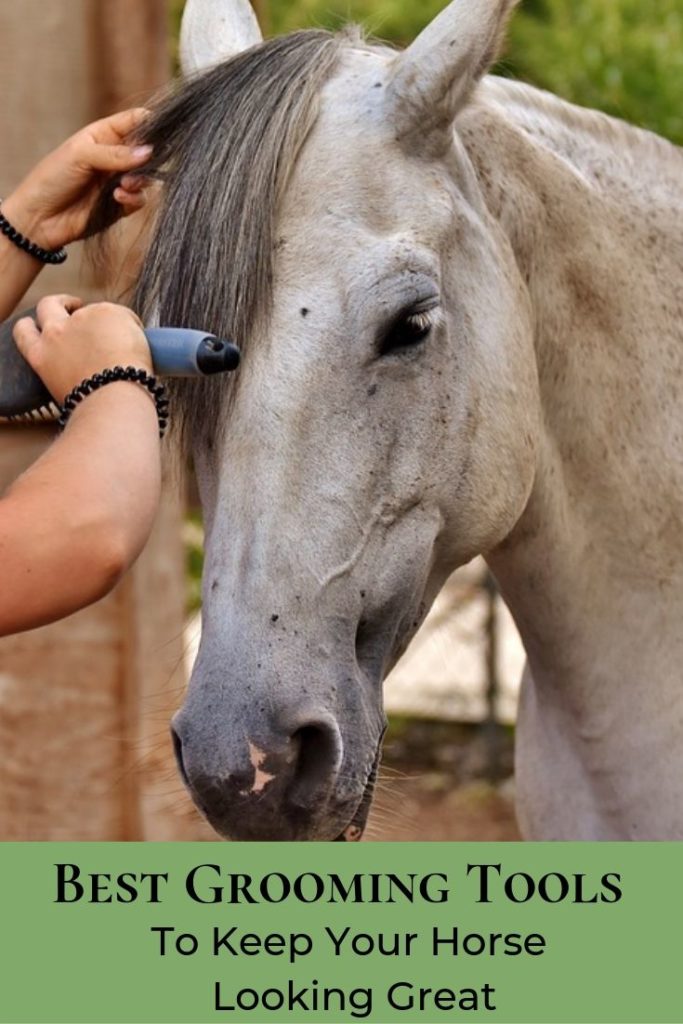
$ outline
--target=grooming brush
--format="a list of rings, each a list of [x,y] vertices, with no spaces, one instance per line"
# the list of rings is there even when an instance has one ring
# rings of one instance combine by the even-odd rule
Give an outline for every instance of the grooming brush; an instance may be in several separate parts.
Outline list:
[[[240,351],[235,345],[202,331],[180,328],[147,328],[144,332],[150,348],[155,375],[171,377],[204,376],[234,371],[240,363]],[[12,331],[16,321],[25,316],[35,317],[35,308],[25,311],[0,325],[0,417],[8,419],[52,418],[55,407],[54,400],[40,379],[26,362],[14,343]]]

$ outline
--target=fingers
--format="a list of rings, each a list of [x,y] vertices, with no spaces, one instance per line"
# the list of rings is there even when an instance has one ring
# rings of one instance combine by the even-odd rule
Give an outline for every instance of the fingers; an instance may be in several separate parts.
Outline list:
[[[146,197],[144,193],[134,193],[128,192],[118,187],[113,194],[114,200],[118,203],[121,208],[121,212],[125,217],[140,210],[146,205]]]
[[[152,180],[143,174],[133,174],[129,173],[123,175],[118,186],[113,193],[113,198],[121,207],[122,215],[127,216],[136,212],[144,207],[147,200],[145,192],[152,184]]]
[[[94,123],[86,128],[81,136],[84,144],[83,151],[79,156],[81,161],[88,164],[94,170],[112,173],[130,170],[145,163],[152,154],[152,147],[148,145],[127,144],[125,141],[139,128],[149,114],[145,108],[135,108],[118,113]]]
[[[127,192],[139,192],[152,185],[152,179],[146,176],[142,173],[138,174],[127,173],[122,176],[120,180],[120,187]]]
[[[92,318],[93,320],[105,318],[109,321],[112,316],[127,318],[131,319],[136,325],[142,328],[143,326],[142,322],[138,315],[129,307],[107,301],[99,301],[87,305],[79,315],[79,319],[84,319]]]
[[[40,341],[40,332],[34,320],[30,317],[26,317],[18,320],[13,329],[13,337],[18,349],[24,358],[32,365],[32,354],[35,347]]]
[[[63,294],[46,297],[40,300],[37,306],[36,313],[37,324],[43,330],[47,324],[51,322],[67,320],[72,313],[83,305],[82,300],[73,296]]]
[[[80,299],[63,295],[49,297],[40,304],[38,324],[25,317],[14,327],[14,334],[20,351],[60,405],[74,385],[104,368],[116,365],[135,365],[151,371],[152,363],[150,351],[138,317],[129,309],[105,302],[86,305],[80,310]],[[68,315],[69,309],[76,309],[72,317]],[[40,330],[40,321],[44,322],[44,330]]]
[[[79,155],[81,163],[94,170],[111,173],[128,171],[142,165],[148,161],[154,149],[151,145],[137,145],[131,146],[122,144],[114,145],[106,145],[93,142],[84,147],[83,153]]]
[[[122,111],[97,121],[90,125],[86,130],[94,141],[99,144],[115,144],[128,138],[144,121],[151,113],[143,106]]]

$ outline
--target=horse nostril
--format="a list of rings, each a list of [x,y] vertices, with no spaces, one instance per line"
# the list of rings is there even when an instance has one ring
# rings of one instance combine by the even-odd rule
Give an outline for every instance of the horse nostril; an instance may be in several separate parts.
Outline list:
[[[342,746],[340,733],[335,723],[322,722],[310,723],[297,729],[290,739],[296,751],[296,759],[292,781],[287,794],[294,803],[310,806],[314,798],[331,787],[337,775],[342,757]]]
[[[179,772],[184,783],[189,789],[190,785],[183,760],[182,741],[173,723],[171,726],[171,734],[174,752]]]

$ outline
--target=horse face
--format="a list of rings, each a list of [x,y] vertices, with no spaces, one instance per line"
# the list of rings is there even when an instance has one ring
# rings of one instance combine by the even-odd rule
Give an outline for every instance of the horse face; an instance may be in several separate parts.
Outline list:
[[[219,832],[240,839],[305,839],[358,838],[365,824],[384,727],[381,682],[416,631],[448,573],[475,555],[490,550],[508,534],[524,508],[533,477],[537,397],[528,302],[507,241],[483,204],[466,152],[451,127],[447,138],[397,132],[396,59],[361,47],[345,53],[342,69],[325,90],[317,124],[304,149],[282,206],[279,223],[273,313],[264,335],[245,360],[222,447],[195,452],[207,530],[202,641],[187,700],[174,725],[182,768],[196,800]]]

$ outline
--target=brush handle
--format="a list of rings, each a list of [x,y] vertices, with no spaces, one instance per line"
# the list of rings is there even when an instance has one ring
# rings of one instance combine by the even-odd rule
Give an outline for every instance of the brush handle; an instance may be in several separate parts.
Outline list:
[[[233,344],[201,331],[179,328],[149,328],[144,331],[150,347],[155,375],[163,376],[200,376],[232,371],[239,365],[240,356],[239,349]],[[0,325],[0,417],[16,416],[36,410],[53,402],[51,395],[17,349],[12,336],[13,324],[22,317],[35,315],[35,309],[29,309]]]

